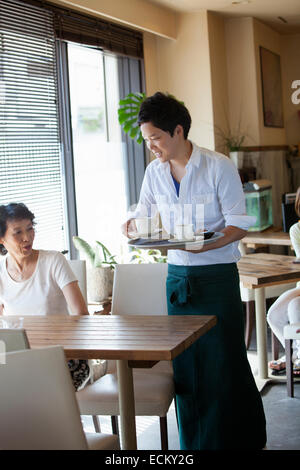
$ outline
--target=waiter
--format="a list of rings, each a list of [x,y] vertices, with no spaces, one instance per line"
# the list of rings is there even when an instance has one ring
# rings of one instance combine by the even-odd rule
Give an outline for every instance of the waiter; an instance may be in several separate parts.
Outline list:
[[[137,208],[122,227],[124,235],[135,230],[134,218],[152,213],[155,206],[158,210],[164,227],[168,233],[174,233],[175,224],[186,222],[186,214],[190,217],[195,232],[203,227],[203,213],[198,207],[204,207],[204,221],[205,229],[216,232],[222,232],[225,236],[195,251],[168,249],[167,303],[169,315],[216,315],[218,324],[173,361],[177,414],[181,450],[262,449],[266,442],[265,417],[261,398],[257,388],[248,362],[244,340],[243,311],[239,288],[239,276],[236,264],[240,257],[238,241],[244,237],[254,219],[245,214],[245,204],[241,181],[237,171],[230,159],[221,154],[199,147],[188,139],[191,117],[186,107],[171,96],[157,92],[142,103],[138,118],[138,123],[147,146],[156,158],[146,169]],[[179,213],[184,219],[179,220]]]

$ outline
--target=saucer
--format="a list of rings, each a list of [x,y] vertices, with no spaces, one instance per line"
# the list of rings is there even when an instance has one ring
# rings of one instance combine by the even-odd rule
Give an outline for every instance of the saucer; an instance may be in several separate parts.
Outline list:
[[[174,238],[167,240],[171,243],[178,243],[191,242],[200,241],[204,241],[204,232],[203,235],[195,235],[191,238],[187,238],[181,239]]]
[[[147,233],[132,232],[128,232],[128,235],[133,238],[135,239],[140,238],[150,238],[159,233],[162,232],[162,229],[155,229],[153,232]]]
[[[196,240],[196,237],[191,237],[193,238],[189,238],[180,239],[174,238],[167,240],[171,243],[177,243],[192,242]],[[202,237],[201,239],[203,239]]]

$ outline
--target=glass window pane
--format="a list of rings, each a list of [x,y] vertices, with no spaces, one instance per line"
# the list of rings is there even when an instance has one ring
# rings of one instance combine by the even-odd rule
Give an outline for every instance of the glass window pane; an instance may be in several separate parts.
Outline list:
[[[126,217],[127,203],[125,180],[126,176],[124,152],[117,112],[119,99],[117,65],[117,59],[112,56],[104,57],[101,51],[77,45],[69,44],[68,49],[71,111],[72,119],[73,145],[78,231],[78,235],[93,245],[96,239],[105,244],[112,254],[121,255],[121,246],[124,241],[119,227]]]

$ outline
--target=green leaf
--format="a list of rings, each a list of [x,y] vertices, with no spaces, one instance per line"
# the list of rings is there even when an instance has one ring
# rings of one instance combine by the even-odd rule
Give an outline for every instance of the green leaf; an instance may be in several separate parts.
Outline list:
[[[89,261],[92,265],[94,264],[95,254],[95,253],[92,247],[85,241],[79,237],[75,236],[73,236],[73,243],[76,249],[83,252],[86,256]]]
[[[112,256],[110,252],[104,244],[98,241],[95,242],[101,247],[103,251],[103,255],[105,260],[107,259],[107,256]]]
[[[138,115],[140,107],[138,106],[127,106],[125,107],[120,107],[118,110],[118,114],[119,116],[127,113],[128,112],[132,112]]]
[[[129,134],[132,139],[134,139],[138,133],[139,131],[139,126],[138,126],[136,127],[135,127],[131,129]]]
[[[119,101],[118,118],[120,125],[122,126],[125,133],[129,133],[129,135],[132,139],[136,139],[137,143],[141,144],[143,140],[139,127],[137,124],[138,114],[140,109],[141,103],[146,99],[146,94],[142,92],[138,92],[136,93],[130,93],[123,99]]]
[[[138,144],[141,144],[143,142],[143,138],[140,130],[137,140],[136,138],[136,140]]]
[[[123,127],[124,131],[127,132],[128,132],[128,130],[132,129],[136,129],[136,127],[139,131],[139,126],[132,128],[132,125],[136,123],[137,122],[136,118],[133,118],[126,122],[126,123]]]
[[[119,105],[121,106],[122,105],[127,105],[132,103],[132,100],[128,98],[124,99],[123,99],[119,101]]]
[[[133,113],[128,113],[120,114],[118,120],[119,118],[119,123],[122,124],[127,121],[132,117],[134,116],[133,122],[136,122],[137,120],[137,113],[135,112],[131,112]]]

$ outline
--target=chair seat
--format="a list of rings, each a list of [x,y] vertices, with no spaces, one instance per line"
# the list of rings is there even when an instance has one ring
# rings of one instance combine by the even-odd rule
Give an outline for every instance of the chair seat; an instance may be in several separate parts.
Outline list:
[[[295,332],[298,330],[300,330],[300,324],[299,322],[297,323],[289,324],[284,327],[284,338],[288,340],[288,339],[295,340],[300,340],[300,333]]]
[[[267,286],[265,289],[265,295],[266,299],[278,297],[283,293],[287,291],[296,287],[296,283],[288,283],[279,285],[271,286]],[[254,289],[250,289],[246,288],[240,282],[240,286],[241,298],[243,302],[247,302],[255,300],[255,296]]]
[[[138,370],[146,372],[150,374],[155,373],[161,373],[163,372],[169,374],[173,376],[173,366],[171,361],[165,361],[160,361],[150,368],[140,369],[133,368],[133,372]],[[108,366],[106,372],[107,373],[116,374],[117,370],[116,360],[110,360],[106,362],[108,362]]]
[[[120,450],[119,440],[118,436],[114,435],[105,434],[99,433],[85,433],[86,439],[87,439],[88,447],[89,450]]]
[[[135,414],[141,416],[165,416],[174,397],[174,386],[172,373],[158,372],[151,372],[149,375],[149,369],[134,369],[133,372],[135,403]],[[76,393],[81,414],[84,415],[106,415],[115,416],[119,415],[118,386],[117,373],[109,373],[82,390]]]

